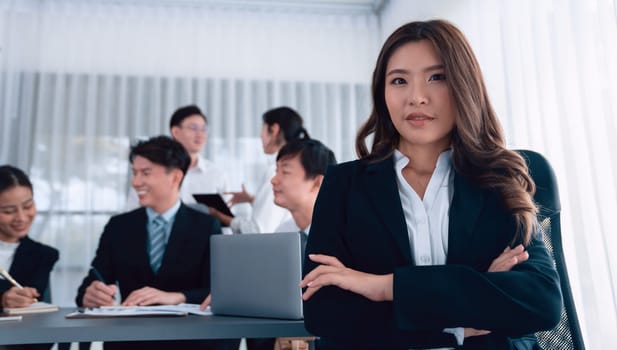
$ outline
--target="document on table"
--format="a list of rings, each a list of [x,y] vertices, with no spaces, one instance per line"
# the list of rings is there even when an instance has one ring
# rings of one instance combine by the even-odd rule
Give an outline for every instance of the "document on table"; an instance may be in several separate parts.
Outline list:
[[[199,310],[199,304],[184,304],[172,305],[140,306],[106,306],[98,308],[84,308],[76,311],[65,316],[67,318],[88,318],[123,317],[137,317],[160,316],[185,316],[189,314],[202,315],[213,315],[209,308],[204,311]]]
[[[51,312],[59,310],[58,306],[44,302],[36,302],[26,307],[10,308],[5,307],[3,310],[3,313],[9,315],[16,315],[36,313]]]

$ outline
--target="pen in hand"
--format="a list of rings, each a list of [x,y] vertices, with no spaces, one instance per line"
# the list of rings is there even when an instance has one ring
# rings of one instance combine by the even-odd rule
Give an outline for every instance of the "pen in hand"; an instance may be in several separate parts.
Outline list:
[[[28,303],[36,302],[39,300],[35,297],[38,297],[38,293],[35,289],[31,288],[25,288],[19,283],[4,269],[0,269],[0,275],[10,282],[14,287],[18,288],[16,294],[20,296],[20,298],[27,298],[31,301]]]
[[[7,280],[16,287],[23,289],[23,286],[16,281],[5,269],[0,269],[0,274]]]
[[[93,273],[96,279],[103,283],[103,284],[107,284],[105,280],[99,271],[93,266],[91,266],[91,270]]]

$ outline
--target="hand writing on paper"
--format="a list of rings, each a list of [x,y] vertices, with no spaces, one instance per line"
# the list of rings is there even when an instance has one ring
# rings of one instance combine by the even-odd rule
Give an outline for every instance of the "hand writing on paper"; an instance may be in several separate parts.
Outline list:
[[[307,288],[302,297],[306,301],[323,286],[333,285],[338,287],[361,295],[373,301],[385,301],[392,300],[393,296],[393,274],[383,275],[370,274],[354,270],[346,267],[335,257],[319,254],[308,254],[310,260],[321,264],[306,275],[300,284],[300,287]]]
[[[102,282],[97,280],[98,281],[94,281],[87,287],[84,295],[82,301],[83,306],[90,308],[104,306],[111,306],[115,303],[114,296],[117,291],[116,285],[112,284],[107,285]]]
[[[184,294],[179,292],[167,292],[151,287],[145,287],[132,291],[122,304],[122,306],[136,306],[159,305],[174,305],[186,302],[186,298]]]
[[[35,288],[27,287],[22,288],[14,286],[2,294],[1,300],[2,304],[2,307],[26,307],[31,305],[32,303],[37,302],[37,298],[40,296],[38,292]]]

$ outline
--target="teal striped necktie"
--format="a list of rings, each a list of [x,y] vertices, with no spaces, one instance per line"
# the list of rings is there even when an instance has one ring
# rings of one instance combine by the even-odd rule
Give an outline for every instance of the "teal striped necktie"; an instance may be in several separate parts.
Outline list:
[[[157,273],[161,265],[165,249],[166,241],[165,243],[166,223],[165,219],[161,216],[157,216],[152,222],[150,229],[150,264],[154,272]]]

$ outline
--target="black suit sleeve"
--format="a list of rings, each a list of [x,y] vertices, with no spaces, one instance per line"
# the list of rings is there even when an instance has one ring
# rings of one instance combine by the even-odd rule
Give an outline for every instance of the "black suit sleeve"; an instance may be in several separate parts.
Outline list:
[[[206,246],[201,258],[200,281],[200,287],[181,291],[186,297],[186,303],[200,303],[210,294],[210,236],[214,234],[221,234],[221,226],[219,221],[208,215],[200,214],[201,219],[204,220],[207,228]]]
[[[59,257],[59,253],[56,249],[34,241],[27,237],[25,237],[18,248],[16,249],[14,259],[9,271],[14,279],[24,286],[35,288],[41,295],[48,288],[50,273]],[[2,294],[11,288],[12,284],[8,280],[0,279],[0,294]]]
[[[112,262],[112,257],[111,253],[114,245],[114,235],[115,217],[112,217],[105,227],[100,239],[96,253],[91,265],[96,268],[103,278],[105,284],[115,283],[117,278],[114,273]],[[83,306],[83,299],[85,291],[90,284],[98,279],[90,268],[79,289],[75,301],[78,306]]]
[[[552,328],[558,323],[562,305],[558,277],[552,265],[552,261],[540,237],[536,237],[527,248],[530,257],[526,262],[516,265],[510,272],[480,272],[470,267],[462,265],[448,265],[419,267],[415,266],[398,268],[394,275],[394,307],[397,323],[403,329],[415,329],[457,327],[470,327],[501,332],[510,335],[518,335]]]

